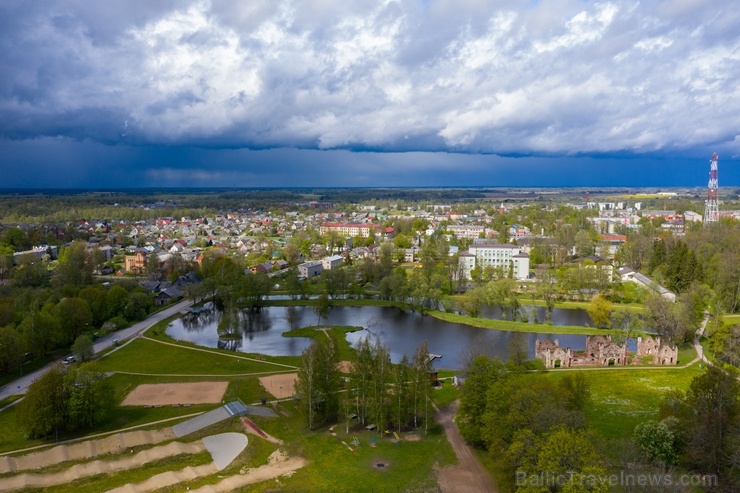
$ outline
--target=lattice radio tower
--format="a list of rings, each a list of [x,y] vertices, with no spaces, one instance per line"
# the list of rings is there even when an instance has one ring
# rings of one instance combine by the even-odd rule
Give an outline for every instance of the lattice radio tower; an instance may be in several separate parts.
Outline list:
[[[717,153],[713,153],[710,163],[710,167],[707,198],[706,202],[704,218],[704,224],[717,222],[719,218],[718,195],[718,157]]]

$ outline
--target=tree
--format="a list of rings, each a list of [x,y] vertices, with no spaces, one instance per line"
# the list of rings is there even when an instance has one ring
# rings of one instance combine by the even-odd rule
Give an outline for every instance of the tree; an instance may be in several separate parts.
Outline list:
[[[153,302],[150,296],[141,292],[134,292],[129,297],[126,305],[123,310],[123,314],[126,319],[130,321],[137,321],[146,318],[149,308],[151,307]]]
[[[271,278],[265,273],[258,273],[256,274],[249,274],[240,276],[234,290],[233,296],[237,298],[242,298],[248,311],[253,313],[261,309],[264,299],[271,293],[273,284]]]
[[[82,299],[78,298],[64,298],[59,303],[56,308],[60,329],[59,335],[61,337],[58,342],[63,345],[69,345],[81,334],[92,328],[92,313],[86,302]]]
[[[735,325],[731,326],[722,326],[712,335],[712,346],[719,359],[736,367],[740,366],[740,325]]]
[[[94,286],[88,286],[79,291],[78,297],[84,300],[88,305],[92,314],[92,324],[96,327],[100,327],[108,317],[108,313],[106,301],[107,295],[105,288],[99,285]]]
[[[612,303],[605,298],[600,294],[596,294],[592,299],[587,309],[588,314],[595,327],[602,328],[609,327]]]
[[[408,422],[410,397],[409,388],[410,362],[405,352],[400,362],[395,368],[395,382],[394,397],[395,401],[394,412],[394,420],[396,424],[397,431],[400,432],[403,426],[404,428]]]
[[[86,242],[80,241],[75,241],[69,246],[62,249],[59,255],[58,262],[54,272],[54,280],[57,285],[64,286],[83,287],[92,283],[92,277],[94,266],[94,260],[92,254],[88,250]]]
[[[508,356],[508,361],[515,368],[523,368],[529,359],[529,354],[527,342],[525,334],[521,332],[513,332],[507,344]]]
[[[84,362],[92,359],[94,355],[94,345],[92,340],[90,336],[86,334],[81,334],[83,335],[78,336],[72,346],[72,352],[80,358],[80,360]]]
[[[24,351],[22,341],[17,331],[10,327],[0,327],[0,374],[8,374],[20,369],[20,362]]]
[[[114,285],[109,290],[106,298],[107,318],[110,318],[121,315],[128,302],[129,293],[126,289],[119,285]]]
[[[321,278],[323,279],[326,293],[331,299],[335,299],[340,295],[346,293],[350,280],[346,269],[330,269],[322,271]]]
[[[592,477],[604,476],[607,472],[603,465],[603,460],[598,452],[594,443],[594,438],[584,431],[580,430],[572,430],[561,427],[547,437],[537,452],[536,468],[527,472],[536,475],[543,472],[554,478],[561,477],[567,478],[568,484],[562,488],[569,493],[607,493],[609,489],[609,483],[596,480],[588,481],[587,478]],[[545,491],[559,491],[561,485],[555,484],[550,484]]]
[[[300,406],[306,417],[309,430],[319,423],[335,419],[338,411],[338,399],[337,392],[339,388],[339,373],[337,369],[337,352],[336,345],[333,340],[325,341],[314,342],[302,353],[296,386],[296,390],[300,395]]]
[[[577,256],[581,257],[586,257],[594,254],[595,250],[595,232],[587,230],[580,230],[575,234],[574,240]]]
[[[312,430],[316,421],[316,416],[319,406],[321,397],[319,387],[319,381],[321,377],[320,364],[321,366],[318,342],[314,342],[302,352],[301,360],[296,383],[296,392],[300,397],[300,407],[306,418],[309,429]]]
[[[731,454],[731,441],[732,433],[740,424],[740,382],[732,375],[714,366],[709,366],[705,373],[694,378],[686,395],[685,404],[689,412],[683,424],[687,430],[687,452],[695,463],[706,470],[714,472],[723,472],[728,465],[728,458]]]
[[[477,287],[468,291],[465,295],[459,302],[459,309],[468,316],[473,317],[478,317],[480,314],[481,308],[486,304],[487,298],[486,290],[481,287]]]
[[[68,389],[64,383],[66,373],[62,365],[56,364],[29,386],[27,393],[19,405],[19,410],[16,416],[18,426],[25,431],[29,438],[39,438],[47,436],[53,432],[64,431],[68,418]]]
[[[633,439],[643,453],[649,460],[661,465],[675,464],[677,462],[676,443],[674,434],[664,422],[647,421],[637,425],[634,430],[633,435]]]
[[[460,404],[457,420],[461,435],[472,444],[483,447],[486,443],[484,437],[484,417],[486,413],[488,404],[487,397],[489,388],[498,380],[505,377],[505,368],[499,359],[491,359],[482,355],[474,359],[467,373],[467,377],[461,389]]]
[[[41,356],[46,354],[52,349],[54,341],[62,339],[62,336],[58,334],[59,328],[59,322],[56,314],[53,305],[47,304],[40,310],[34,305],[30,311],[26,313],[18,328],[26,347],[36,356]]]
[[[112,385],[108,380],[105,374],[88,370],[83,367],[72,369],[65,379],[65,384],[68,390],[68,409],[70,429],[90,429],[105,421],[110,415],[115,405],[115,393]]]
[[[411,370],[412,386],[412,401],[414,409],[413,413],[414,423],[414,428],[418,428],[418,419],[421,415],[423,409],[424,422],[426,431],[428,424],[428,417],[429,393],[431,389],[431,382],[429,376],[430,365],[428,343],[424,340],[417,348],[413,357]]]
[[[330,301],[328,296],[323,292],[316,300],[315,304],[313,306],[313,310],[317,317],[317,325],[321,325],[321,320],[327,318],[330,310]]]

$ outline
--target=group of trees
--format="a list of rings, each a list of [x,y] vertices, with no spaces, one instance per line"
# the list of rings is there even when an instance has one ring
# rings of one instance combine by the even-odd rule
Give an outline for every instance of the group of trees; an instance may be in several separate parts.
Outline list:
[[[99,331],[112,331],[132,322],[144,319],[152,309],[152,297],[132,281],[121,281],[109,287],[93,280],[91,264],[95,262],[94,253],[82,242],[74,242],[61,249],[57,266],[51,272],[43,259],[19,266],[18,270],[41,268],[44,274],[38,277],[39,283],[18,283],[14,281],[9,285],[0,286],[0,342],[3,346],[0,356],[0,374],[17,371],[22,360],[27,358],[27,353],[39,358],[58,348],[67,348],[81,335]]]
[[[523,372],[496,359],[480,356],[474,359],[462,388],[457,421],[462,435],[468,442],[489,452],[494,456],[504,458],[498,462],[507,473],[498,476],[507,486],[520,492],[535,491],[542,492],[561,491],[562,483],[543,484],[527,482],[527,478],[558,477],[570,478],[566,491],[605,492],[608,488],[599,482],[580,480],[592,476],[603,476],[606,472],[607,461],[597,445],[599,441],[586,427],[585,413],[590,397],[590,390],[584,375],[580,373],[566,374],[557,382],[542,375]],[[515,478],[518,484],[510,484]]]
[[[29,438],[40,438],[59,433],[90,429],[105,421],[116,403],[113,387],[104,374],[94,372],[84,367],[67,367],[57,364],[41,376],[29,387],[16,415],[19,427],[25,431]]]
[[[716,474],[718,491],[738,491],[740,487],[740,476],[737,469],[740,464],[740,383],[734,375],[714,366],[709,366],[704,373],[694,378],[686,392],[674,390],[668,393],[661,402],[657,420],[641,423],[634,431],[633,438],[642,460],[663,470],[677,463],[687,469],[706,474]]]
[[[349,423],[350,415],[354,415],[362,426],[374,424],[378,430],[394,429],[400,431],[428,425],[431,382],[429,373],[430,359],[426,343],[420,344],[411,360],[405,355],[397,365],[391,362],[389,349],[378,340],[367,337],[360,340],[356,348],[356,360],[352,362],[348,377],[339,372],[337,346],[336,341],[320,338],[302,353],[296,388],[309,430],[324,423],[336,422],[341,416]]]

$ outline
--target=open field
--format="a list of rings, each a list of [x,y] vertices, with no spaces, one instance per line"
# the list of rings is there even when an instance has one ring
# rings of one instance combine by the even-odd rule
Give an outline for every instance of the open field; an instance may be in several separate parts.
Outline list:
[[[683,391],[688,389],[692,379],[705,371],[699,362],[687,368],[645,369],[623,369],[608,368],[601,370],[583,371],[590,386],[592,405],[588,408],[587,419],[591,427],[608,438],[630,437],[635,426],[644,420],[655,418],[661,398],[669,391],[675,389]],[[547,372],[548,378],[559,379],[568,372]]]
[[[263,357],[259,359],[246,354],[202,348],[189,344],[163,341],[145,338],[138,338],[130,343],[122,350],[117,350],[94,364],[99,371],[137,373],[151,375],[241,375],[259,373],[269,373],[283,370],[295,370],[295,366],[281,362],[281,358]]]
[[[121,404],[123,406],[144,406],[195,404],[209,404],[221,402],[228,386],[228,382],[216,382],[172,383],[144,384],[136,386],[125,398]]]

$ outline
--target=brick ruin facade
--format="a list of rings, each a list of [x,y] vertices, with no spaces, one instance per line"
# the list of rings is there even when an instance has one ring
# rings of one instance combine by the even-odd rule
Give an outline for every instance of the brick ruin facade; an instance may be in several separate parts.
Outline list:
[[[678,347],[674,345],[663,344],[660,337],[647,336],[646,338],[638,337],[637,348],[637,352],[633,359],[633,364],[642,364],[644,358],[648,360],[652,355],[652,364],[659,365],[676,365],[678,358]]]
[[[627,348],[626,343],[618,343],[612,340],[611,336],[586,336],[586,346],[584,351],[574,351],[567,347],[560,347],[558,340],[536,340],[536,357],[544,360],[546,368],[588,366],[624,366],[631,362],[631,364],[642,364],[649,356],[653,356],[652,363],[662,365],[673,365],[677,364],[678,349],[675,345],[671,346],[662,343],[659,337],[638,338],[636,355],[633,355]]]

